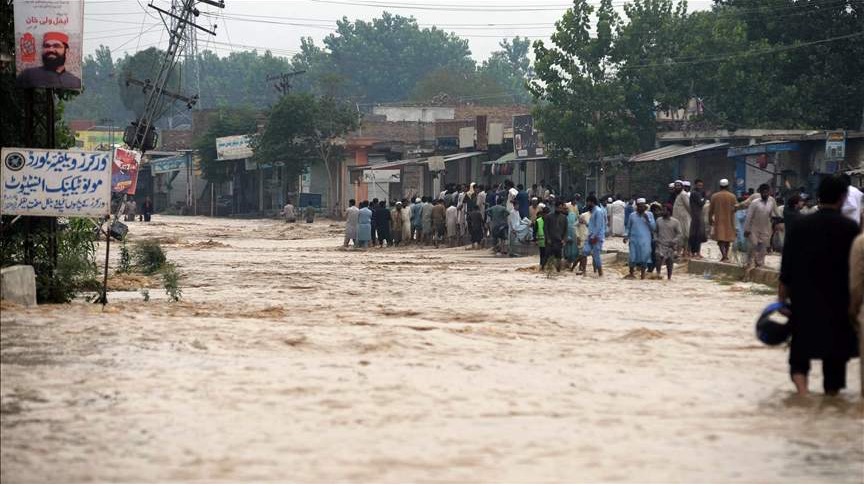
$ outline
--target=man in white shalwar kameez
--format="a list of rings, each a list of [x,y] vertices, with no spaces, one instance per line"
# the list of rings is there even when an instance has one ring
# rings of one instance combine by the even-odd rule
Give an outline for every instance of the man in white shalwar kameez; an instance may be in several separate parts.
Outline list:
[[[346,211],[346,222],[344,243],[344,247],[348,248],[349,242],[353,242],[354,246],[357,247],[357,236],[358,226],[359,208],[357,208],[355,199],[351,199],[349,202],[349,206]]]

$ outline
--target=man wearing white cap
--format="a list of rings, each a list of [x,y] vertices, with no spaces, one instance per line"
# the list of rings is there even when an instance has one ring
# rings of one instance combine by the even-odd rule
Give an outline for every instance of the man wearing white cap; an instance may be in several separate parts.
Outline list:
[[[416,239],[418,243],[422,240],[422,209],[423,207],[421,197],[416,197],[410,208],[410,216],[411,232],[412,238]]]
[[[713,194],[710,200],[709,211],[709,221],[712,228],[713,238],[717,241],[721,254],[721,262],[728,262],[731,242],[736,240],[735,214],[737,202],[736,196],[729,191],[729,183],[728,179],[721,179],[719,182],[720,190]]]
[[[629,275],[626,277],[631,279],[635,278],[634,273],[636,267],[640,267],[641,279],[645,279],[645,274],[648,267],[652,262],[652,234],[656,228],[656,223],[652,213],[647,211],[647,203],[645,198],[637,198],[637,204],[636,211],[630,215],[626,225],[626,235],[624,239],[625,243],[629,241]]]
[[[672,217],[680,222],[682,233],[682,246],[685,256],[689,255],[689,234],[691,218],[690,213],[690,195],[687,190],[690,184],[685,181],[676,181],[675,185],[677,194],[673,206]]]

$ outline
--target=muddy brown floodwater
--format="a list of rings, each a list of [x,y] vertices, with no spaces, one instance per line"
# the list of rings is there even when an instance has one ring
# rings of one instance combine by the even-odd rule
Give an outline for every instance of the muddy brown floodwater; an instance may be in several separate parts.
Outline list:
[[[810,400],[792,400],[784,350],[761,346],[752,335],[755,316],[772,298],[765,288],[743,284],[722,285],[698,276],[676,275],[674,281],[627,281],[611,270],[605,278],[549,277],[530,270],[535,258],[495,258],[484,251],[416,249],[341,251],[341,223],[289,224],[268,220],[238,220],[156,216],[151,224],[131,223],[132,239],[158,237],[182,273],[183,302],[170,304],[160,288],[151,289],[149,303],[136,290],[111,292],[107,308],[83,303],[29,308],[2,307],[2,416],[2,482],[428,482],[864,482],[864,420],[856,360],[849,365],[849,387],[839,398],[822,398],[820,366],[815,366]]]

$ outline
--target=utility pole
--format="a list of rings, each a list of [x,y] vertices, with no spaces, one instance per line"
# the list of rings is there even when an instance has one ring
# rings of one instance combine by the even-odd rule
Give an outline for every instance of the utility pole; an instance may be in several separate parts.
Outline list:
[[[190,109],[197,101],[197,96],[188,97],[175,93],[168,92],[165,87],[177,61],[177,56],[188,38],[187,32],[187,26],[191,26],[215,36],[215,31],[204,28],[194,23],[192,18],[200,16],[200,11],[194,6],[199,3],[203,3],[224,9],[224,0],[182,0],[182,5],[175,3],[170,12],[151,4],[147,6],[160,13],[163,23],[170,31],[169,45],[164,55],[157,74],[154,80],[136,81],[127,79],[127,83],[136,84],[143,86],[147,99],[142,115],[127,128],[124,134],[124,141],[130,148],[139,150],[143,152],[150,150],[156,146],[156,135],[152,126],[162,113],[163,104],[166,97],[185,101]],[[170,28],[166,21],[166,17],[171,19]]]
[[[306,72],[305,70],[301,70],[288,73],[283,73],[267,76],[266,81],[279,81],[272,86],[283,96],[290,94],[291,84],[290,82],[292,77],[297,76]]]

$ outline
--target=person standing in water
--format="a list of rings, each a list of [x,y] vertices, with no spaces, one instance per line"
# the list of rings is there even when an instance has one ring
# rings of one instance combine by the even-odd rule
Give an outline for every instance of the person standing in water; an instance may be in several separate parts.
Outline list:
[[[859,354],[857,338],[849,318],[850,296],[850,251],[859,231],[858,226],[840,212],[847,195],[847,186],[841,178],[833,176],[823,179],[819,188],[820,208],[817,213],[804,217],[790,234],[783,251],[778,292],[778,300],[789,305],[791,333],[791,342],[789,356],[790,375],[799,396],[808,395],[808,377],[811,359],[822,360],[823,388],[827,395],[835,395],[846,386],[846,366],[849,359]],[[761,204],[757,199],[751,207]]]
[[[652,234],[656,227],[656,223],[652,213],[646,210],[647,206],[646,199],[640,197],[637,201],[636,212],[631,214],[629,219],[626,223],[624,243],[629,242],[629,274],[626,278],[635,279],[634,273],[636,266],[640,268],[640,277],[644,280],[647,268],[652,262],[651,248]]]
[[[671,211],[667,208],[661,208],[662,217],[657,220],[656,225],[656,243],[655,260],[658,277],[664,264],[667,270],[667,279],[671,280],[675,258],[682,240],[682,232],[680,223],[675,218],[671,217]]]

